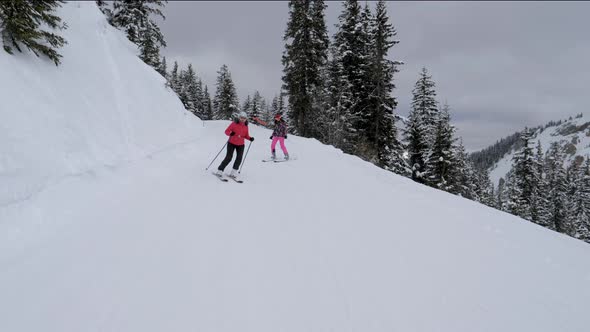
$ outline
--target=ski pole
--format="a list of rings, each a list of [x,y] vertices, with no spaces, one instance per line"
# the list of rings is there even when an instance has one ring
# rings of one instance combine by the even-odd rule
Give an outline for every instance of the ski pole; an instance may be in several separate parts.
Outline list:
[[[252,144],[252,141],[250,141],[242,163],[238,172],[240,175],[241,171],[241,170],[246,160],[246,158],[248,154],[250,148]]]
[[[207,167],[206,170],[208,170],[208,169],[213,163],[226,146],[228,144],[229,140],[225,142],[225,143],[219,152]]]

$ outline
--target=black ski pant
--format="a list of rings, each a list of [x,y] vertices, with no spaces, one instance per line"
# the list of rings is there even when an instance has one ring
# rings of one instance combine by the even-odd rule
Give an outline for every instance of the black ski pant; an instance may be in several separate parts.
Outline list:
[[[233,169],[238,170],[240,165],[242,161],[243,154],[245,145],[236,145],[229,143],[227,145],[227,150],[226,155],[224,159],[221,163],[218,168],[218,170],[223,171],[225,168],[230,162],[233,156],[234,150],[237,152],[237,156],[235,161],[233,165]]]

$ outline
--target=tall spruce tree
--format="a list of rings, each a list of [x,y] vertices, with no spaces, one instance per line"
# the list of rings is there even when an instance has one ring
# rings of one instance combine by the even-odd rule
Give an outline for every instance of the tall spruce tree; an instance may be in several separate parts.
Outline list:
[[[566,171],[566,195],[565,206],[567,207],[564,220],[565,220],[563,227],[563,233],[564,233],[572,237],[576,237],[576,223],[578,216],[581,216],[581,213],[584,208],[583,197],[584,196],[580,189],[581,189],[581,182],[582,174],[581,165],[574,159]]]
[[[586,159],[580,175],[576,189],[570,206],[572,220],[571,221],[573,228],[573,236],[577,238],[590,243],[590,158],[586,157]]]
[[[545,158],[540,140],[538,141],[535,155],[533,169],[534,167],[535,185],[531,197],[531,221],[544,227],[548,227],[548,221],[550,212],[549,209],[549,203],[548,186],[545,171],[545,164],[544,160]]]
[[[409,157],[409,162],[412,172],[412,180],[423,183],[425,182],[424,176],[426,171],[425,167],[426,161],[431,145],[432,130],[434,123],[433,116],[436,112],[432,110],[436,108],[435,91],[435,85],[425,68],[423,68],[413,90],[413,97],[405,135]]]
[[[203,95],[204,99],[203,104],[204,102],[204,109],[203,120],[212,120],[213,118],[213,107],[212,102],[209,91],[208,90],[208,86],[206,85],[204,86]]]
[[[291,0],[288,5],[289,9],[289,19],[284,36],[285,48],[282,58],[284,68],[283,83],[289,99],[290,111],[289,116],[293,122],[293,126],[298,133],[305,137],[310,137],[312,128],[310,116],[318,88],[320,84],[320,71],[327,61],[328,38],[324,18],[325,5],[323,1],[299,0]]]
[[[262,105],[263,99],[259,92],[260,91],[255,91],[251,101],[251,105],[249,111],[247,112],[248,114],[250,119],[257,118],[261,117],[262,109]]]
[[[548,210],[549,208],[549,217],[547,221],[547,227],[561,233],[565,232],[566,205],[567,201],[566,197],[567,193],[567,186],[566,173],[564,167],[564,156],[558,142],[552,142],[546,155],[545,162],[545,170],[548,187],[549,195]]]
[[[12,0],[10,1],[0,1],[0,35],[2,39],[4,49],[8,54],[13,54],[13,48],[22,53],[22,46],[24,46],[38,56],[42,54],[46,56],[55,63],[56,66],[60,64],[62,55],[58,53],[58,49],[68,43],[64,38],[55,33],[43,28],[45,26],[53,30],[59,30],[66,29],[67,25],[60,17],[55,14],[55,9],[60,7],[64,1],[58,0],[33,1],[29,0]]]
[[[457,144],[453,147],[453,157],[455,166],[452,169],[452,173],[450,176],[453,180],[453,186],[450,187],[450,192],[468,199],[476,199],[476,193],[475,187],[476,177],[476,173],[471,163],[469,162],[468,157],[463,144],[462,139],[459,139]]]
[[[353,125],[355,119],[351,109],[353,102],[353,98],[351,90],[351,85],[343,70],[341,56],[336,48],[332,46],[331,51],[332,58],[328,65],[328,76],[326,105],[327,113],[327,117],[329,124],[325,139],[330,144],[331,144],[347,153],[354,153],[357,134],[356,130]]]
[[[160,55],[160,47],[166,47],[166,43],[158,25],[151,17],[152,15],[159,16],[163,19],[165,19],[161,9],[168,2],[165,0],[117,0],[113,2],[113,14],[111,22],[114,26],[123,29],[127,35],[128,39],[140,47],[140,58],[149,65],[157,69],[159,65]]]
[[[457,185],[452,177],[453,174],[452,169],[456,164],[454,159],[453,148],[455,141],[454,135],[455,129],[450,123],[449,105],[446,103],[441,111],[440,117],[435,130],[435,138],[434,143],[426,161],[426,183],[434,187],[451,192],[453,191],[453,186]]]
[[[424,67],[423,67],[418,80],[413,91],[412,109],[419,113],[421,118],[423,119],[424,125],[426,132],[426,143],[428,146],[432,146],[434,139],[435,130],[439,116],[439,112],[436,100],[435,82],[432,80],[432,76],[428,74],[428,70]]]
[[[245,100],[242,106],[242,111],[247,113],[248,115],[251,111],[252,103],[252,99],[250,95],[248,95]]]
[[[180,78],[178,70],[178,64],[175,60],[173,68],[170,74],[170,77],[169,84],[172,89],[172,90],[176,92],[176,94],[180,96],[181,85]]]
[[[160,62],[160,65],[157,70],[164,78],[168,79],[167,63],[165,55]]]
[[[373,142],[377,160],[377,165],[403,175],[409,175],[409,168],[403,156],[404,151],[402,143],[398,140],[398,133],[395,121],[394,111],[397,106],[397,100],[392,95],[395,86],[393,82],[394,74],[399,71],[397,67],[403,63],[397,61],[393,61],[388,58],[389,50],[400,41],[394,39],[397,33],[390,23],[386,8],[385,0],[380,0],[377,4],[374,22],[370,26],[372,30],[370,34],[373,40],[369,45],[372,47],[371,67],[369,71],[372,82],[373,91],[369,96],[371,105],[369,109],[373,111],[369,119],[367,130],[368,141]]]
[[[370,50],[372,45],[370,36],[371,18],[370,11],[363,11],[357,0],[345,0],[342,5],[343,9],[339,17],[338,29],[334,38],[335,47],[339,55],[336,59],[341,62],[342,76],[346,78],[346,84],[351,95],[349,108],[351,125],[354,130],[354,153],[366,159],[370,159],[370,143],[367,133],[373,111],[369,97],[374,89],[370,76],[371,55]]]
[[[217,89],[215,95],[213,102],[213,115],[215,120],[224,120],[231,119],[234,113],[239,112],[239,102],[235,86],[231,77],[231,73],[225,63],[218,72],[218,76],[216,84]]]
[[[514,202],[514,207],[513,212],[524,219],[531,220],[531,209],[533,194],[537,185],[537,178],[535,172],[535,161],[533,149],[531,145],[531,140],[533,135],[532,131],[527,128],[521,134],[521,140],[524,147],[513,156],[513,163],[515,182],[514,195],[512,199]]]

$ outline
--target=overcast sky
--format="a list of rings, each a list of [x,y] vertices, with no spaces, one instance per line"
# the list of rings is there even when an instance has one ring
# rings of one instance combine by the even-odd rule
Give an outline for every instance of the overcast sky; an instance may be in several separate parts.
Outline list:
[[[405,62],[395,78],[396,89],[393,93],[399,100],[398,113],[408,115],[411,93],[421,67],[427,67],[436,83],[439,102],[447,101],[451,107],[452,120],[468,149],[473,150],[487,146],[525,126],[534,126],[582,112],[588,117],[586,104],[590,85],[590,2],[388,2],[389,16],[401,42],[390,51],[390,58]],[[193,2],[169,1],[164,11],[167,19],[160,24],[168,45],[162,52],[171,61],[177,60],[182,66],[192,62],[198,74],[213,92],[216,72],[223,63],[228,65],[237,88],[240,100],[258,90],[269,100],[280,90],[282,72],[281,57],[284,46],[282,38],[288,17],[287,1],[245,1]],[[340,2],[329,1],[326,16],[330,37],[334,34],[338,16],[341,10]]]

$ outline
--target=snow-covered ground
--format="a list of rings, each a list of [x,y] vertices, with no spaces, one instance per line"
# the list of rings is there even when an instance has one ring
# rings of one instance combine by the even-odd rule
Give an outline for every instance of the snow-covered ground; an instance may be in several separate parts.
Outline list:
[[[47,64],[27,57],[0,55],[0,70],[15,76],[2,80],[24,88],[33,83],[34,87],[9,97],[13,110],[0,109],[2,166],[0,180],[3,196],[18,191],[0,204],[0,331],[21,332],[138,331],[238,331],[242,332],[311,331],[585,331],[590,325],[590,245],[482,205],[417,184],[312,139],[289,136],[287,147],[297,160],[278,164],[260,162],[269,155],[270,131],[253,125],[250,132],[255,138],[242,172],[245,183],[223,183],[204,170],[224,143],[227,121],[202,122],[186,116],[174,95],[163,87],[161,78],[133,56],[135,49],[116,31],[106,26],[93,2],[66,3],[62,12],[70,26],[63,67],[75,83]],[[110,55],[119,61],[107,62],[92,58]],[[100,77],[102,88],[92,82],[94,75]]]
[[[566,150],[565,146],[569,144],[571,153],[566,154],[566,167],[578,156],[585,158],[590,155],[590,129],[570,133],[565,129],[573,126],[580,127],[589,122],[588,118],[583,117],[565,121],[562,125],[550,127],[541,132],[537,130],[531,144],[536,150],[537,142],[540,141],[543,151],[547,152],[552,142],[557,142]],[[499,160],[490,170],[490,179],[495,186],[498,185],[500,178],[505,177],[512,167],[513,159],[515,151],[512,151]]]
[[[137,48],[120,32],[109,25],[93,1],[67,3],[60,10],[60,14],[70,27],[61,33],[69,43],[59,51],[63,56],[62,64],[57,68],[49,59],[35,57],[30,51],[12,56],[1,50],[0,55],[0,89],[2,97],[0,114],[0,206],[24,199],[67,176],[90,172],[97,166],[116,165],[126,160],[132,160],[179,142],[189,141],[195,137],[194,127],[201,121],[184,110],[178,98],[163,87],[166,80],[136,57]]]

